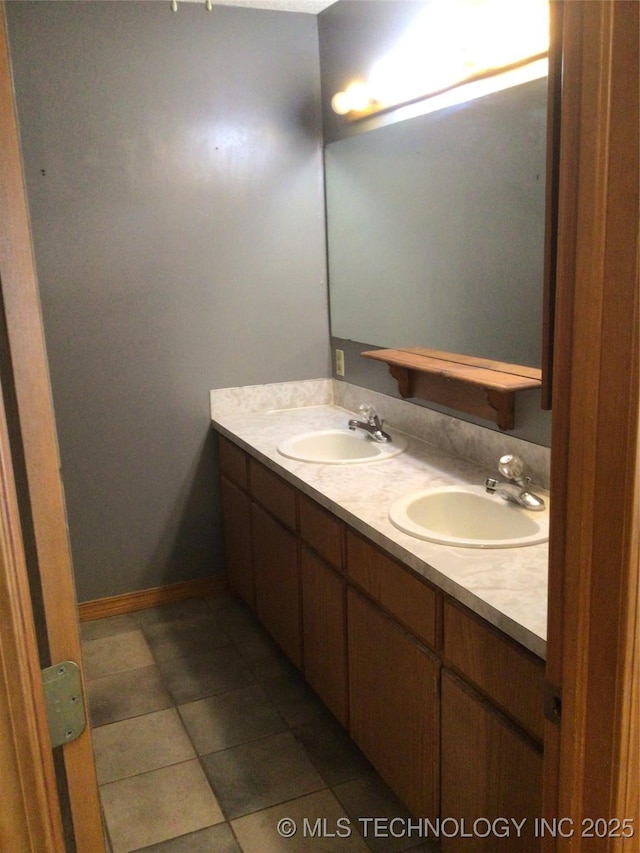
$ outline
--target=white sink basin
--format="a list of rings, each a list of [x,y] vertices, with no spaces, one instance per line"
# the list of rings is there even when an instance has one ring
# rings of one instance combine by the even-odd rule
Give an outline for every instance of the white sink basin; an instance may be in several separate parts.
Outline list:
[[[519,547],[548,541],[549,517],[548,507],[541,511],[529,511],[497,495],[487,493],[483,486],[461,486],[427,489],[413,492],[395,501],[389,508],[389,520],[399,529],[415,537],[437,543],[461,547],[484,548],[500,548]]]
[[[365,463],[385,460],[400,454],[406,449],[407,442],[403,437],[393,436],[392,442],[380,443],[375,441],[362,431],[352,432],[346,428],[316,431],[300,434],[284,441],[277,448],[281,455],[301,461],[326,464],[344,464]]]

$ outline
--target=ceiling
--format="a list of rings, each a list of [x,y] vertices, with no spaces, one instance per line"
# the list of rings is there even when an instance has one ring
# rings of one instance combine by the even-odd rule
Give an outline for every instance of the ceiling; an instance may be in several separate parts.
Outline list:
[[[240,6],[261,9],[269,9],[283,11],[307,13],[316,14],[334,3],[336,0],[213,0],[213,5],[223,5]],[[185,0],[185,2],[204,2],[204,0]]]

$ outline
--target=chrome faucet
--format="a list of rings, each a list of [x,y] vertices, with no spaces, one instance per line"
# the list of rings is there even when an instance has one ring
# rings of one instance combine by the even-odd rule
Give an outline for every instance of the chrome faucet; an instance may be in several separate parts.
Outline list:
[[[529,490],[530,478],[524,476],[524,466],[522,461],[518,456],[507,454],[500,458],[498,468],[501,474],[508,478],[509,482],[500,482],[493,478],[486,478],[485,485],[487,492],[498,494],[506,500],[512,501],[529,510],[536,511],[544,510],[545,504],[543,499]]]
[[[360,429],[364,431],[374,440],[378,442],[392,442],[391,436],[382,430],[383,422],[376,413],[371,405],[361,404],[358,410],[366,420],[349,419],[348,428],[353,431]]]

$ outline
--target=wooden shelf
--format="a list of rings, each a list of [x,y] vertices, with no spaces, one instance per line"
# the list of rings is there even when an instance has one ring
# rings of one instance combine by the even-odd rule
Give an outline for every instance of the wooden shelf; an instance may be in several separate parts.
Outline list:
[[[417,397],[492,421],[502,430],[514,429],[514,405],[516,392],[541,388],[542,373],[540,369],[418,347],[401,349],[387,349],[362,352],[362,356],[387,363],[391,374],[397,381],[402,398]]]

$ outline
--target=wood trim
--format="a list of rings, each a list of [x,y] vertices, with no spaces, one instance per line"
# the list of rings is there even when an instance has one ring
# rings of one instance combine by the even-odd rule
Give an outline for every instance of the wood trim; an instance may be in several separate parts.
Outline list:
[[[0,235],[0,275],[15,392],[25,464],[37,559],[44,604],[49,651],[52,661],[71,660],[81,662],[76,606],[56,433],[25,189],[7,38],[4,3],[0,9],[0,206],[2,212],[2,231]],[[105,850],[90,725],[79,738],[60,748],[69,795],[77,853],[98,853]]]
[[[550,37],[547,105],[547,140],[545,195],[545,225],[544,258],[543,303],[541,408],[548,410],[552,407],[552,387],[556,278],[560,149],[563,46],[562,42],[564,5],[564,0],[552,0],[549,5],[550,17]]]
[[[168,604],[188,599],[222,594],[227,591],[229,587],[226,575],[216,575],[207,578],[177,583],[80,603],[78,609],[80,622],[90,621]]]
[[[60,816],[55,773],[50,742],[23,545],[21,528],[3,400],[0,394],[0,626],[0,743],[0,821],[3,849],[40,851],[50,853],[64,849],[64,838]]]
[[[544,851],[636,850],[639,823],[638,778],[638,632],[640,605],[638,598],[638,437],[639,406],[638,337],[639,166],[638,151],[638,3],[576,0],[565,5],[562,121],[552,448],[552,484],[548,679],[561,687],[563,703],[560,727],[547,723],[545,747],[545,816],[569,817],[579,829],[586,818],[635,819],[635,838],[557,838],[545,838]]]
[[[626,675],[619,700],[619,715],[618,728],[615,735],[620,751],[620,760],[617,775],[617,786],[613,809],[615,814],[630,815],[635,819],[636,837],[640,831],[640,726],[638,722],[640,718],[640,525],[636,524],[631,536],[629,552],[629,565],[636,568],[635,575],[631,570],[628,593],[631,604],[627,610],[626,621],[621,624],[621,636],[627,638],[623,666]],[[640,452],[636,456],[635,489],[632,518],[640,519]],[[618,853],[634,853],[637,849],[637,838],[628,838],[618,843],[613,849]],[[640,433],[635,446],[640,446]]]

